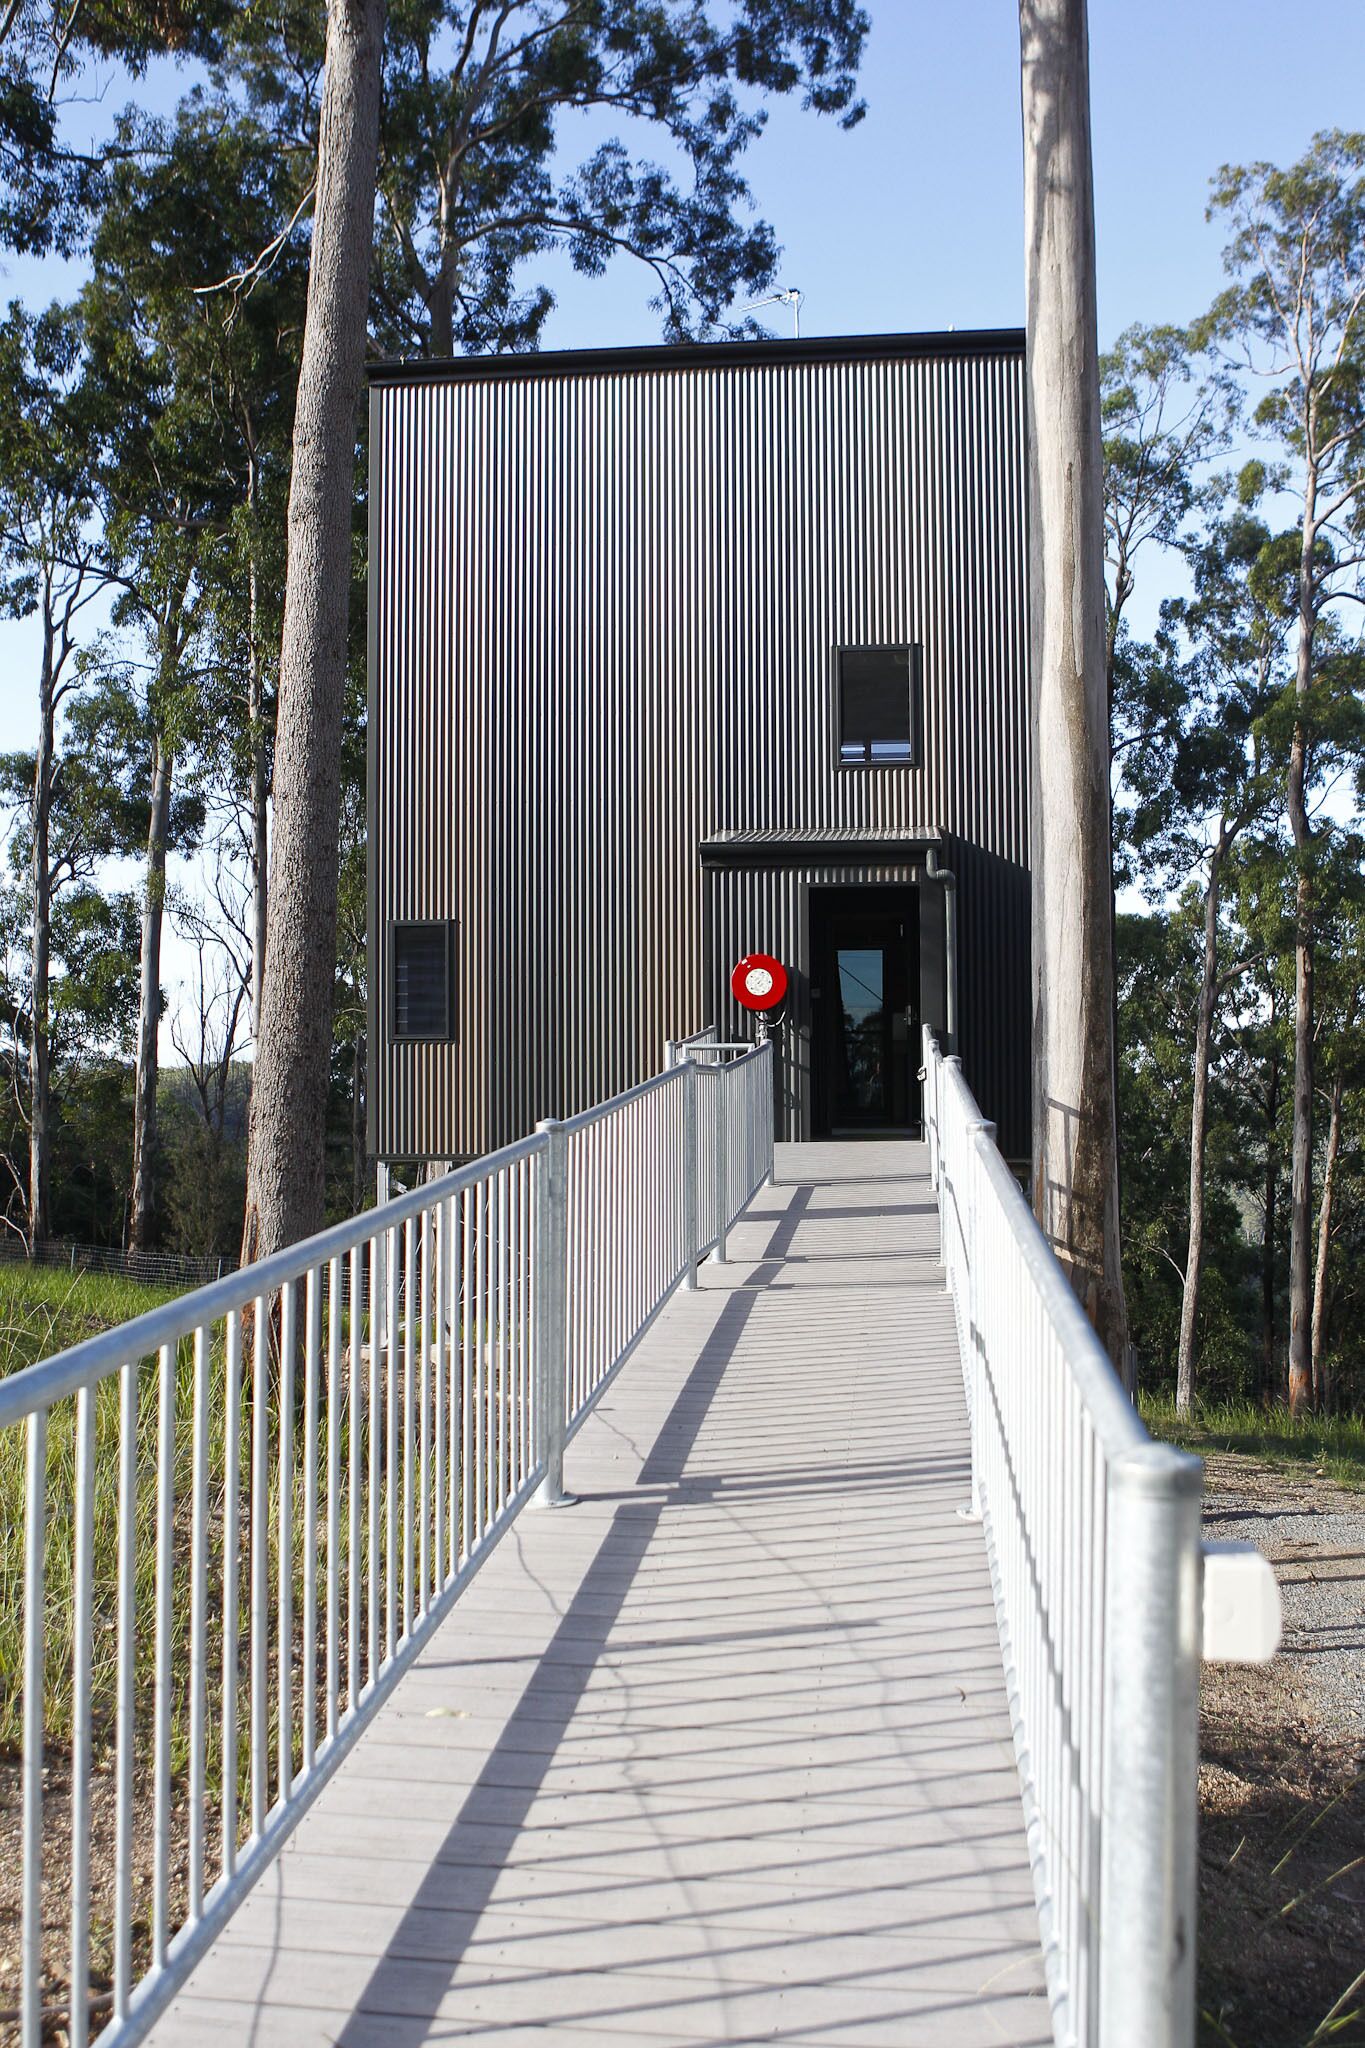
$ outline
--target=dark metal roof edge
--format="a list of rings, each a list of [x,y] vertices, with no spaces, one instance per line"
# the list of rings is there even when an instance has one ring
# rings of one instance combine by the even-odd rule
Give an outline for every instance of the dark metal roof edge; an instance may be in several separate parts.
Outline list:
[[[1003,328],[923,333],[809,337],[804,339],[650,345],[447,358],[379,358],[365,365],[370,384],[418,383],[587,374],[636,369],[695,369],[935,357],[1022,356],[1025,340],[1023,328]]]

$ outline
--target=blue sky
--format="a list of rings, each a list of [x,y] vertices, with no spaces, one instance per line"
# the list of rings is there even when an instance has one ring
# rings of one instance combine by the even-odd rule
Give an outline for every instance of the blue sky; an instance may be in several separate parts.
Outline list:
[[[868,116],[852,133],[780,105],[746,163],[758,207],[785,247],[779,281],[801,287],[803,334],[1017,324],[1023,316],[1020,138],[1017,17],[1013,0],[866,0],[874,23],[863,79]],[[1281,0],[1091,0],[1092,90],[1101,345],[1133,322],[1186,321],[1204,309],[1221,285],[1221,231],[1204,218],[1209,179],[1223,162],[1293,161],[1319,129],[1365,124],[1365,11],[1360,0],[1315,0],[1302,33]],[[646,275],[623,258],[600,280],[580,279],[562,262],[543,273],[559,296],[545,339],[553,347],[600,346],[657,339]],[[0,622],[0,749],[32,744],[35,637],[26,625]],[[71,286],[60,265],[10,260],[0,265],[0,295],[42,302]],[[172,105],[178,82],[168,66],[140,89],[144,103]],[[1140,628],[1163,593],[1160,570],[1148,572],[1133,617]],[[785,310],[773,308],[773,331],[789,332]],[[111,83],[104,110],[119,104]]]
[[[960,0],[946,7],[923,0],[868,0],[873,27],[862,83],[869,114],[850,134],[789,104],[776,107],[746,166],[759,210],[773,223],[784,248],[780,281],[802,288],[802,333],[1006,325],[1023,319],[1017,17],[1012,0]],[[1220,233],[1204,217],[1209,178],[1222,162],[1293,160],[1319,129],[1365,123],[1365,13],[1360,0],[1313,0],[1311,33],[1289,33],[1292,16],[1269,0],[1091,0],[1092,86],[1101,344],[1132,322],[1185,321],[1204,309],[1221,284]],[[547,329],[547,346],[572,347],[651,341],[659,334],[645,273],[623,258],[600,281],[578,278],[564,261],[544,268],[559,300]],[[5,621],[0,624],[0,748],[31,744],[33,633]],[[61,264],[0,262],[0,294],[41,303],[74,281]],[[141,87],[143,102],[172,105],[178,80],[168,66]],[[785,310],[773,308],[774,332],[789,332]],[[119,88],[111,81],[104,108],[119,104]]]

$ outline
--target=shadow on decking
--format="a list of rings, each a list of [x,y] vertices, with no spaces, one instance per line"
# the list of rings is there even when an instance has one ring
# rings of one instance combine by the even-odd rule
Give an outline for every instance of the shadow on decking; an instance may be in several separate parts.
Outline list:
[[[433,1861],[456,1860],[462,1828],[472,1822],[479,1826],[477,1878],[467,1900],[470,1935],[526,1822],[543,1780],[543,1772],[513,1791],[507,1787],[506,1756],[525,1754],[530,1731],[547,1771],[556,1751],[546,1735],[566,1733],[594,1667],[595,1655],[606,1647],[637,1570],[654,1540],[670,1494],[666,1492],[651,1502],[634,1497],[617,1509],[595,1559],[550,1640],[544,1656]],[[757,1298],[747,1291],[729,1297],[664,1423],[639,1478],[642,1487],[670,1488],[682,1479],[686,1462]],[[434,1870],[417,1892],[375,1974],[414,1954],[415,1919],[440,1904]],[[386,2014],[386,2038],[397,2048],[416,2048],[427,2041],[437,2013],[407,2015]],[[372,2031],[363,1993],[353,2019],[338,2037],[338,2048],[349,2048]],[[488,1825],[479,1812],[483,1796],[494,1787],[507,1817],[497,1827],[502,1842],[490,1841]],[[468,1942],[453,1939],[443,1959],[454,1973]],[[555,1654],[573,1644],[571,1660]]]
[[[710,1330],[629,1488],[586,1496],[612,1515],[578,1589],[560,1615],[535,1669],[444,1836],[424,1853],[423,1873],[344,2021],[330,2037],[342,2048],[416,2048],[467,2033],[521,2035],[517,2021],[475,1998],[470,2013],[455,2020],[445,2000],[487,1939],[479,1925],[501,1888],[577,1712],[602,1665],[622,1676],[622,1657],[663,1647],[704,1667],[714,1680],[713,1701],[748,1698],[742,1650],[778,1639],[838,1637],[867,1645],[865,1671],[877,1678],[880,1620],[840,1614],[827,1598],[819,1621],[726,1631],[723,1585],[717,1585],[716,1630],[613,1641],[650,1549],[669,1541],[660,1523],[674,1524],[692,1508],[745,1504],[766,1496],[816,1504],[867,1488],[876,1497],[903,1485],[968,1483],[968,1461],[939,1438],[940,1404],[933,1394],[918,1411],[913,1440],[885,1459],[874,1455],[826,1469],[795,1458],[753,1468],[687,1469],[758,1305],[786,1264],[811,1263],[811,1254],[791,1252],[800,1225],[926,1213],[918,1208],[866,1209],[815,1207],[816,1188],[787,1181],[788,1207],[747,1213],[744,1224],[769,1230],[760,1254],[741,1258]],[[694,1997],[735,1996],[739,2012],[756,1985],[708,1981],[710,1931],[698,1925],[694,1953],[682,1956],[664,1940],[671,1972],[650,1978],[651,1963],[623,1951],[619,1979],[599,1963],[536,1962],[542,1934],[530,1929],[504,1939],[524,1944],[523,1981],[565,1979],[581,1986],[582,2002],[565,2024],[616,2038],[622,2018],[639,2022],[642,2036],[687,2031],[687,2010]],[[802,1808],[800,1826],[813,1902],[823,1897],[840,1920],[848,1918],[846,1898],[905,1892],[907,1879],[890,1880],[880,1866],[884,1842],[873,1805],[868,1807],[866,1841],[850,1844],[844,1820],[824,1816],[813,1799]],[[1013,1867],[1018,1824],[1009,1814],[1018,1797],[1012,1759],[1003,1756],[998,1770],[974,1766],[974,1793],[951,1802],[959,1818],[972,1814],[968,1829],[981,1877]],[[678,1786],[693,1817],[725,1812],[734,1799],[743,1800],[747,1761],[698,1732],[694,1770]],[[563,1863],[562,1883],[583,1913],[596,1892],[620,1890],[613,1846],[578,1842],[575,1822],[553,1829],[554,1842],[539,1867]],[[990,1907],[968,1912],[953,1908],[965,1937],[954,1963],[979,1968],[986,1985],[1017,1969],[1032,1943],[1002,1942]],[[956,1711],[982,1668],[999,1668],[993,1621],[958,1626],[961,1666],[942,1676],[942,1701]],[[789,1818],[747,1833],[746,1878],[781,1877],[790,1867]],[[774,1713],[748,1717],[752,1744],[771,1768],[774,1750],[800,1736],[774,1682]],[[752,1389],[782,1371],[781,1347],[747,1343],[746,1385]],[[955,1781],[951,1738],[934,1768],[916,1773],[921,1793],[934,1804],[934,1787]],[[936,2009],[950,2030],[961,1999],[935,1981],[919,2014]],[[674,1679],[656,1670],[627,1683],[634,1699],[666,1694]],[[832,1302],[827,1322],[809,1334],[813,1353],[836,1338],[844,1309]],[[777,1936],[759,1922],[754,1941],[800,1954],[802,1935]],[[936,1903],[929,1878],[913,1919],[921,1932],[934,1926]],[[893,1996],[890,1985],[835,1969],[822,1978],[829,1987],[863,1982]],[[956,1730],[962,1747],[976,1754],[982,1739],[971,1712]],[[886,1785],[900,1784],[895,1730],[887,1728]],[[951,1566],[938,1574],[937,1592],[951,1603],[960,1582]],[[680,1870],[707,1846],[702,1835],[687,1844],[676,1840]],[[639,1931],[658,1919],[665,1934],[677,1925],[643,1907],[630,1923]],[[785,1435],[780,1406],[763,1444],[770,1457]],[[868,1592],[883,1584],[886,1568],[868,1559]],[[566,1923],[550,1946],[561,1948],[572,1927],[599,1924],[582,1917]],[[460,1667],[501,1662],[496,1644],[486,1659],[458,1656]],[[252,2018],[267,2006],[277,1951]],[[830,1388],[830,1429],[836,1429],[840,1397]],[[426,1669],[440,1669],[439,1642],[423,1661]],[[905,1249],[901,1265],[919,1266],[921,1253]],[[732,1646],[741,1651],[734,1676],[727,1671]],[[741,2022],[729,2039],[751,2038]],[[240,2038],[250,2043],[257,2029],[248,2023]],[[553,2012],[534,2022],[553,2027]]]

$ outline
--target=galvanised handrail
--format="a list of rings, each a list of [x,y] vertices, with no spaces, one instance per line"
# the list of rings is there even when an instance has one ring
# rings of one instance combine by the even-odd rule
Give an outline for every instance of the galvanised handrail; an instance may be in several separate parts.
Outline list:
[[[972,1511],[982,1519],[991,1568],[1056,2040],[1063,2048],[1190,2048],[1195,2020],[1196,1851],[1201,1577],[1199,1461],[1151,1441],[1005,1162],[954,1058],[945,1058],[928,1028],[923,1037],[925,1125],[940,1211],[943,1259],[957,1314],[972,1434]]]
[[[727,1228],[772,1171],[772,1049],[763,1044],[719,1071],[689,1060],[595,1108],[536,1134],[0,1382],[0,1456],[17,1468],[21,1427],[25,1493],[22,1572],[5,1562],[0,1620],[22,1663],[22,1823],[21,2044],[38,2048],[47,2005],[68,2010],[72,2048],[88,2042],[92,1897],[101,1871],[112,1870],[112,2016],[100,2040],[119,2048],[141,2040],[524,1505],[563,1500],[563,1448],[678,1286],[695,1285],[699,1257],[724,1254]],[[70,1697],[70,1996],[44,1995],[44,1765],[60,1753],[48,1726]],[[113,1722],[113,1821],[91,1805],[95,1729]],[[150,1795],[150,1871],[142,1869],[136,1819]],[[146,1906],[152,1935],[145,1958],[133,1945]]]

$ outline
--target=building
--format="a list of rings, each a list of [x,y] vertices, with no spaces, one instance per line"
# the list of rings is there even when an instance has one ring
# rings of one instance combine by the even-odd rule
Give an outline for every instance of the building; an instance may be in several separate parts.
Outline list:
[[[917,1128],[919,1020],[948,1031],[1010,1157],[1029,1152],[1029,930],[1024,337],[1012,331],[748,343],[384,364],[370,373],[370,1147],[384,1160],[463,1157],[487,1150],[657,1072],[666,1040],[715,1020],[726,1038],[757,1029],[729,992],[731,967],[754,949],[777,955],[791,976],[777,1037],[780,1136]]]

